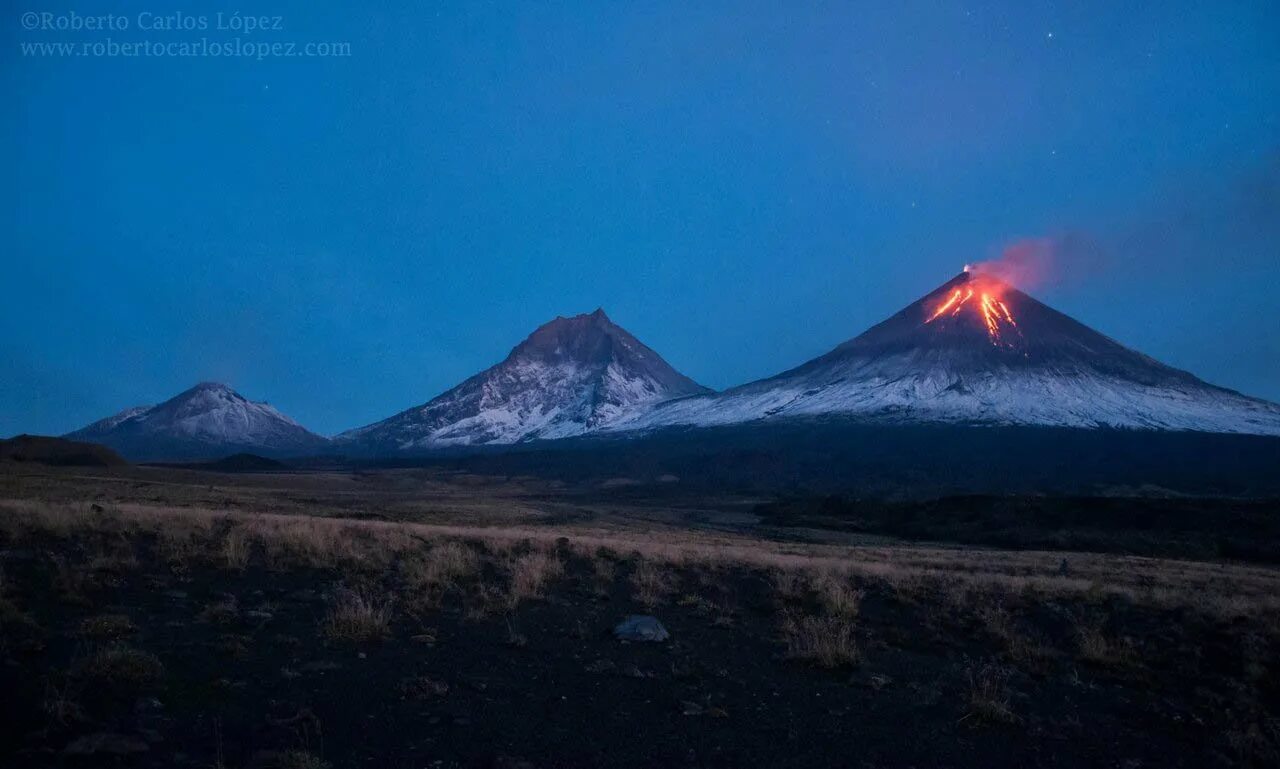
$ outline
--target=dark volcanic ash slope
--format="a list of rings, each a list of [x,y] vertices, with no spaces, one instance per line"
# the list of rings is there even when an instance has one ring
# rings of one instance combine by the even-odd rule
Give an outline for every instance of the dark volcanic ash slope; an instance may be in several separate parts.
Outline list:
[[[323,450],[329,444],[325,438],[309,431],[268,404],[250,401],[226,385],[215,383],[201,383],[165,402],[152,407],[135,407],[89,425],[65,436],[72,439],[90,441],[110,446],[129,458],[139,460],[215,457],[245,451],[276,456],[305,454]]]
[[[780,375],[713,395],[662,405],[615,425],[612,429],[640,429],[670,425],[700,426],[814,415],[841,415],[880,421],[1108,427],[1280,435],[1280,406],[1217,387],[1132,350],[994,278],[964,272],[871,329],[822,356]]]
[[[599,311],[568,318],[560,317],[539,327],[502,362],[474,376],[428,402],[371,425],[344,433],[335,439],[341,447],[359,451],[382,452],[409,451],[456,445],[507,444],[529,440],[572,436],[605,426],[651,403],[711,392],[673,369],[658,355]]]

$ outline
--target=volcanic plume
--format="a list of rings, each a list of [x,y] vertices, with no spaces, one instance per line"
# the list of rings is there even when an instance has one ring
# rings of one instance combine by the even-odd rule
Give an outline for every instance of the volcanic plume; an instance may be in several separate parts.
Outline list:
[[[1058,280],[1062,275],[1061,262],[1065,259],[1073,259],[1079,250],[1078,238],[1056,237],[1037,237],[1016,240],[1004,247],[999,257],[965,266],[964,271],[975,275],[993,278],[999,282],[1016,286],[1024,290],[1033,289]]]
[[[988,271],[966,270],[889,318],[820,357],[782,374],[719,393],[660,404],[609,429],[629,429],[671,425],[713,425],[808,416],[838,416],[873,421],[1043,425],[1280,434],[1280,406],[1215,386],[1130,349],[1047,306]]]

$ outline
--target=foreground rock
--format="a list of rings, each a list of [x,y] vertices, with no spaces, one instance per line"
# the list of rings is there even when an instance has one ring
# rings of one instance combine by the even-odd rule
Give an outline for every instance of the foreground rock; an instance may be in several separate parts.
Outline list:
[[[660,642],[667,640],[670,636],[669,632],[656,618],[646,615],[630,615],[615,627],[613,632],[616,638],[623,641]]]

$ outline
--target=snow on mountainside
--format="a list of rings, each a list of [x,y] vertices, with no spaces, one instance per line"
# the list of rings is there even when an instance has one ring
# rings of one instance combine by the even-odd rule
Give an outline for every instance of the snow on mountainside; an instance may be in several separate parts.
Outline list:
[[[780,375],[718,393],[657,406],[608,426],[611,431],[678,425],[705,426],[804,416],[835,415],[884,422],[926,422],[1107,427],[1280,435],[1280,406],[1213,385],[1129,349],[990,276],[965,272],[871,329],[818,358]]]
[[[77,431],[74,435],[86,436],[95,435],[104,435],[121,423],[147,411],[153,407],[149,405],[128,408],[116,414],[97,421]]]
[[[500,363],[472,377],[430,401],[382,421],[338,435],[334,441],[370,451],[404,451],[456,445],[502,444],[578,435],[609,424],[648,404],[710,391],[677,372],[658,355],[599,311],[569,318],[560,317],[538,328]]]
[[[326,439],[309,431],[268,404],[250,401],[225,385],[206,381],[156,406],[132,408],[87,426],[64,437],[101,443],[112,447],[133,458],[179,458],[220,455],[237,451],[253,451],[278,455],[316,450],[328,444]]]

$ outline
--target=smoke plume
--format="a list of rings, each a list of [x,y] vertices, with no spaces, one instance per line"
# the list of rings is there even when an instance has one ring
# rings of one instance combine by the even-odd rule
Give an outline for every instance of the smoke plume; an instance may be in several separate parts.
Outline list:
[[[1227,176],[1206,173],[1185,177],[1153,194],[1144,204],[1128,212],[1118,221],[1091,224],[1089,234],[1077,229],[1049,235],[1020,239],[1007,244],[996,258],[968,266],[970,272],[990,275],[1024,290],[1074,287],[1106,273],[1108,280],[1165,280],[1184,282],[1209,269],[1221,274],[1274,270],[1276,247],[1280,240],[1280,150],[1251,167]]]
[[[1023,290],[1031,290],[1048,286],[1060,286],[1080,281],[1099,271],[1104,260],[1104,250],[1097,241],[1080,233],[1065,234],[1019,239],[1004,247],[999,257],[967,266],[970,272],[991,276]]]

